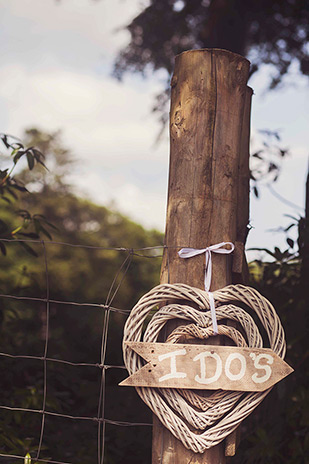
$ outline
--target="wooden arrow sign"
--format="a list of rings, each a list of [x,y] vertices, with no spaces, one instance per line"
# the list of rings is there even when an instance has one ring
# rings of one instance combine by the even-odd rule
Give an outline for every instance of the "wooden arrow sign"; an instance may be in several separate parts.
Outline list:
[[[270,349],[245,348],[222,346],[160,343],[128,342],[127,345],[148,362],[145,366],[123,381],[118,385],[125,386],[171,388],[223,390],[246,391],[257,392],[266,390],[294,371],[293,369]]]

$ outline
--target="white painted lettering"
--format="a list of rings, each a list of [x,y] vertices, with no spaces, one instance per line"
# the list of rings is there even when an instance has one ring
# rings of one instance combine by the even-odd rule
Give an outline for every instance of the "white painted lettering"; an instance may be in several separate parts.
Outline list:
[[[273,364],[274,358],[269,354],[261,354],[255,355],[254,353],[250,353],[250,357],[254,360],[254,367],[257,369],[263,369],[265,372],[265,374],[259,377],[257,373],[253,374],[252,377],[253,382],[258,383],[262,383],[267,381],[270,377],[272,373],[272,369],[269,365],[261,364],[260,365],[260,360],[264,358],[265,359],[266,359],[267,364]]]
[[[246,360],[244,356],[242,354],[238,353],[233,353],[228,356],[226,361],[225,368],[225,373],[229,380],[236,381],[241,379],[244,377],[246,370]],[[233,374],[230,369],[231,367],[232,362],[236,359],[240,361],[240,370],[238,374]]]
[[[160,362],[166,359],[170,358],[170,373],[163,376],[159,378],[159,382],[162,382],[166,380],[179,378],[183,378],[187,377],[187,374],[183,372],[177,372],[176,365],[176,356],[184,355],[187,353],[185,348],[168,353],[164,354],[158,356],[158,359]]]
[[[195,378],[196,381],[201,384],[209,384],[214,382],[218,380],[222,372],[222,361],[220,357],[217,353],[211,353],[210,351],[206,351],[199,354],[193,358],[193,361],[197,361],[200,360],[200,365],[201,375],[196,375]],[[208,358],[212,358],[216,360],[216,369],[215,373],[212,377],[206,378],[206,366],[205,359]]]

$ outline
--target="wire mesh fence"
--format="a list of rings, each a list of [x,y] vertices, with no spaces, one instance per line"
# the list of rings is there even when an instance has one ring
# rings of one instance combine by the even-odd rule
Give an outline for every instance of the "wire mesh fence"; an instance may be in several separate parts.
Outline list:
[[[139,271],[144,270],[146,288],[149,284],[149,266],[145,269],[139,268],[135,261],[142,262],[150,258],[156,262],[152,278],[155,284],[158,276],[163,246],[135,248],[117,247],[102,247],[52,241],[25,240],[26,245],[37,248],[38,258],[26,256],[27,268],[15,259],[15,263],[27,284],[12,285],[10,281],[15,273],[6,276],[6,282],[0,284],[0,308],[3,315],[0,345],[1,378],[0,427],[2,434],[2,448],[0,452],[0,462],[23,462],[27,464],[41,462],[60,464],[113,463],[124,462],[145,462],[143,447],[150,453],[151,415],[140,401],[136,401],[134,389],[123,389],[117,385],[127,375],[122,363],[121,346],[122,328],[133,301],[137,299],[144,290],[143,285],[135,286]],[[87,278],[87,267],[84,262],[89,253],[96,253],[91,262],[95,264],[95,274],[91,273],[91,286]],[[70,268],[70,254],[67,250],[80,253],[78,270],[74,261]],[[71,281],[82,272],[82,276],[71,282],[72,293],[64,294],[70,286],[65,280],[69,268]],[[7,246],[13,247],[19,245],[17,240],[5,240]],[[87,301],[73,301],[76,295],[84,295]],[[117,264],[109,267],[114,257]],[[34,263],[34,270],[29,265],[30,261]],[[140,445],[140,451],[133,451]]]

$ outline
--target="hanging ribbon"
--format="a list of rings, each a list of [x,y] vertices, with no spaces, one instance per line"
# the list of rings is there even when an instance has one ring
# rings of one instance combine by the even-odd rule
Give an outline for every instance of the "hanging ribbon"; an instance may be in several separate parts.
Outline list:
[[[220,254],[229,254],[233,252],[234,248],[234,244],[230,242],[221,242],[221,243],[213,245],[203,249],[186,248],[182,248],[178,253],[180,258],[189,258],[205,253],[205,266],[204,285],[205,289],[208,293],[209,297],[210,308],[214,333],[214,335],[218,335],[218,329],[216,316],[215,309],[215,304],[213,295],[210,291],[212,272],[212,252]],[[227,245],[231,247],[228,249],[223,247]]]

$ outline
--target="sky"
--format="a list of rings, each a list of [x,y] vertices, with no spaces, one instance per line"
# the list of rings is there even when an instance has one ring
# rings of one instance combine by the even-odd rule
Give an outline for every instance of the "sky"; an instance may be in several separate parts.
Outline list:
[[[80,194],[102,205],[110,205],[148,228],[156,228],[164,232],[167,190],[169,146],[167,128],[159,145],[154,144],[161,125],[151,111],[153,96],[162,89],[164,75],[159,72],[144,80],[138,75],[126,76],[122,83],[117,81],[111,75],[116,53],[129,42],[129,34],[122,28],[141,10],[143,2],[138,0],[5,0],[0,0],[0,45],[0,131],[21,137],[25,128],[36,127],[49,132],[61,129],[64,143],[79,160],[71,179]],[[284,87],[270,92],[266,92],[270,69],[264,68],[253,76],[249,83],[254,90],[252,106],[252,136],[254,147],[259,147],[259,129],[279,130],[283,146],[289,148],[291,154],[283,163],[279,180],[273,186],[276,192],[297,206],[291,207],[277,199],[265,185],[261,187],[259,200],[252,195],[250,218],[252,227],[246,247],[285,247],[285,235],[273,231],[290,223],[291,219],[284,216],[301,214],[304,206],[306,177],[308,166],[308,83],[294,68],[286,79]]]

